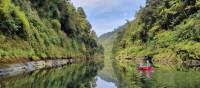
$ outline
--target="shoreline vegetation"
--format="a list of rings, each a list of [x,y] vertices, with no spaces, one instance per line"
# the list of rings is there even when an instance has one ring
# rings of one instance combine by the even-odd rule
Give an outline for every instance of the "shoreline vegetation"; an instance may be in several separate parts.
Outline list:
[[[102,62],[102,58],[104,58],[100,55],[96,56],[92,57],[94,58],[71,58],[63,59],[65,58],[61,59],[54,59],[56,58],[43,60],[34,61],[30,61],[14,63],[1,63],[0,68],[0,77],[10,77],[18,75],[25,73],[33,72],[34,71],[43,69],[52,68],[64,66],[68,64],[72,64],[82,62],[89,62],[93,60],[95,60],[99,62]]]
[[[92,58],[94,56],[98,54],[103,54],[103,47],[99,46],[96,41],[97,37],[95,32],[91,30],[92,28],[90,23],[88,22],[87,17],[83,9],[74,7],[70,0],[50,0],[52,1],[44,0],[26,0],[20,1],[22,0],[0,0],[0,64],[7,63],[19,63],[23,62],[43,60],[60,59],[88,58]]]
[[[103,65],[102,63],[92,59],[91,61],[87,61],[77,62],[73,64],[71,64],[65,65],[60,67],[43,69],[31,72],[18,75],[10,77],[0,77],[0,87],[7,88],[33,88],[31,87],[38,88],[79,88],[90,88],[91,86],[91,85],[95,87],[96,77],[97,74],[99,69],[102,69]]]
[[[137,13],[133,21],[127,21],[126,27],[121,29],[118,33],[114,43],[113,52],[115,58],[117,62],[125,62],[123,63],[134,61],[131,63],[136,63],[135,60],[139,59],[143,59],[145,56],[152,57],[155,64],[156,65],[163,68],[171,68],[175,70],[181,70],[186,71],[190,69],[200,70],[199,68],[200,66],[200,27],[199,23],[200,17],[200,5],[199,0],[146,0],[146,6],[142,7]]]

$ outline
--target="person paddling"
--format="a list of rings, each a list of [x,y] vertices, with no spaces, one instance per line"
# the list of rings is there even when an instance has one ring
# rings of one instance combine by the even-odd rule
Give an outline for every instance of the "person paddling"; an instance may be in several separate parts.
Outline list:
[[[141,63],[137,66],[138,68],[138,70],[153,70],[153,67],[152,58],[148,57],[150,56],[145,56],[145,57],[142,62],[143,63],[139,62]],[[144,66],[144,64],[145,64],[145,65]]]

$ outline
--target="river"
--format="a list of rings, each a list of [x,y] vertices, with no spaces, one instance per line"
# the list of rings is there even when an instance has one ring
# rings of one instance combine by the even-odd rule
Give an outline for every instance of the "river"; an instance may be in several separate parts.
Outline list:
[[[104,67],[102,62],[90,61],[92,62],[85,62],[72,64],[61,67],[56,68],[46,69],[36,71],[12,77],[1,77],[0,80],[0,88],[199,88],[200,80],[200,72],[194,72],[172,71],[166,70],[156,69],[150,72],[141,72],[136,70],[135,67],[130,66],[128,69],[126,69],[120,66],[114,66],[113,70],[115,74],[115,76],[111,77],[110,77],[106,75],[102,75],[102,71]]]

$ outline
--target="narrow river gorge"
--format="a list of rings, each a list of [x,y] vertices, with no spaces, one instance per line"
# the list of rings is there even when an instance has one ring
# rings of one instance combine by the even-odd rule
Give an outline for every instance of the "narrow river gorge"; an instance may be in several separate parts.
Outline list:
[[[138,71],[135,66],[134,64],[130,63],[122,64],[109,58],[105,59],[103,64],[103,58],[100,59],[102,60],[95,60],[97,61],[92,60],[87,62],[78,62],[71,64],[65,65],[60,67],[48,69],[50,68],[48,68],[27,73],[15,75],[13,76],[4,76],[0,77],[0,88],[198,88],[198,87],[200,83],[200,72],[192,71],[187,72],[183,71],[177,71],[162,69],[155,69],[152,71]],[[106,59],[108,62],[104,63]]]
[[[0,88],[200,88],[199,83],[200,85],[200,0],[103,0],[19,0],[0,0]]]

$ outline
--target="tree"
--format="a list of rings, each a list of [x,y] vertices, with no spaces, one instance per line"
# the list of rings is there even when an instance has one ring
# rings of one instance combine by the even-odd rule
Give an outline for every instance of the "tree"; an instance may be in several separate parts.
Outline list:
[[[85,13],[85,12],[82,7],[79,7],[77,10],[78,14],[82,16],[83,18],[87,18],[86,14]]]

